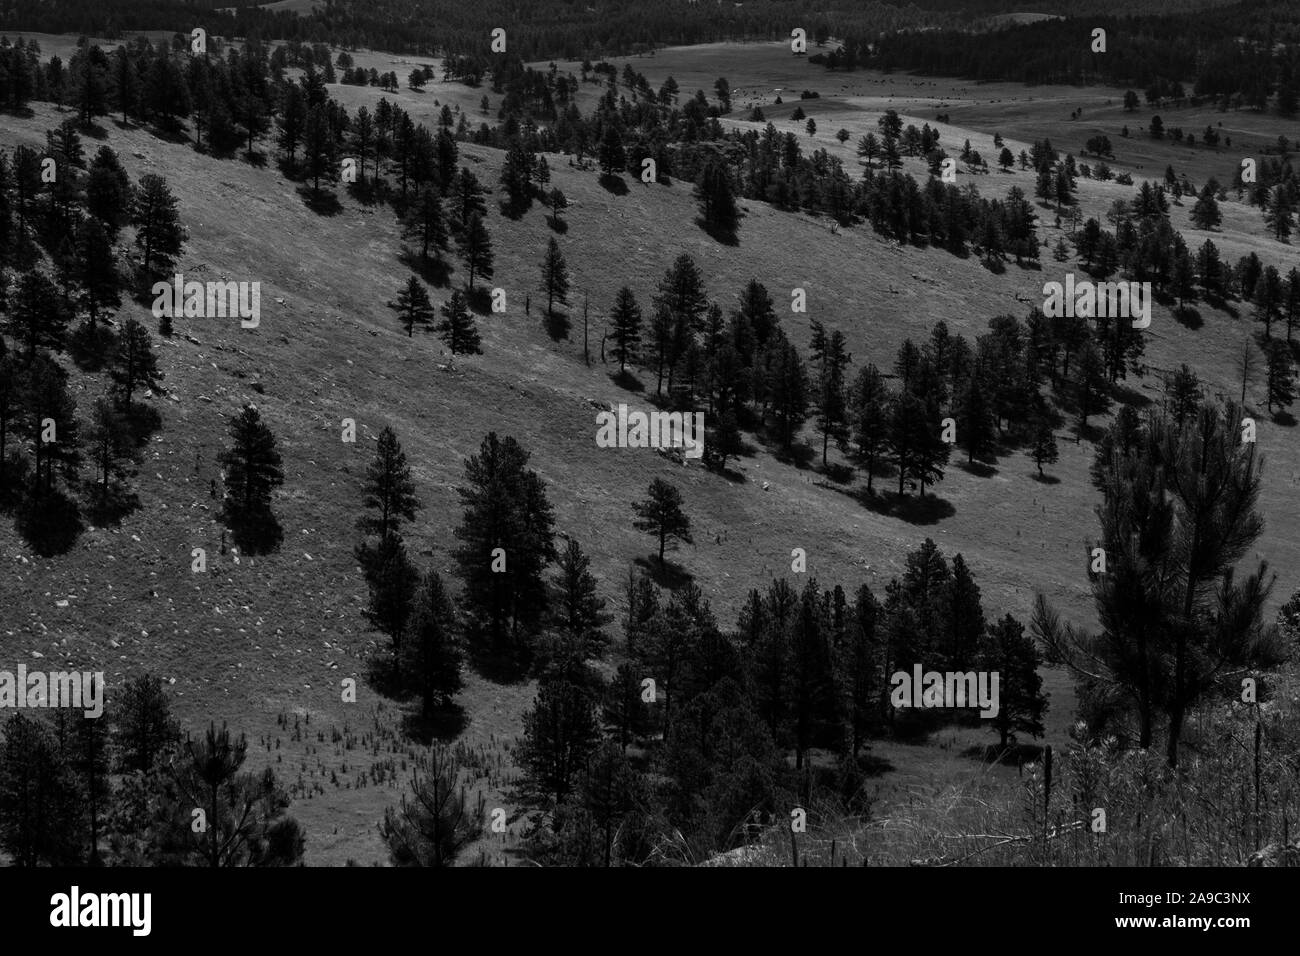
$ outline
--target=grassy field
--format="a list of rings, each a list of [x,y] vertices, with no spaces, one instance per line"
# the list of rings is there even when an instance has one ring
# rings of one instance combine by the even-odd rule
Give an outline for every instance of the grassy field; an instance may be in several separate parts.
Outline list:
[[[105,135],[133,176],[160,171],[173,186],[192,237],[180,267],[187,277],[261,281],[261,327],[242,331],[235,320],[176,320],[177,335],[159,346],[167,393],[156,397],[165,427],[148,448],[137,478],[143,508],[116,529],[89,530],[70,555],[47,561],[28,553],[6,524],[0,527],[0,559],[6,603],[0,633],[6,657],[58,659],[108,671],[111,684],[145,668],[163,675],[188,726],[224,719],[251,737],[254,754],[300,788],[294,810],[308,831],[308,864],[372,863],[386,858],[374,824],[405,787],[408,744],[398,742],[400,711],[361,684],[358,704],[341,703],[340,680],[361,675],[376,638],[361,618],[366,589],[352,554],[362,475],[380,429],[392,425],[412,461],[425,509],[406,537],[421,563],[448,572],[463,462],[490,429],[519,437],[549,487],[559,529],[582,542],[615,614],[628,565],[652,550],[631,528],[630,502],[654,476],[682,487],[697,542],[676,554],[729,624],[748,589],[788,570],[791,548],[806,548],[810,573],[824,583],[882,588],[925,537],[966,556],[983,591],[986,613],[1025,616],[1041,591],[1075,622],[1091,623],[1083,541],[1096,527],[1087,470],[1092,447],[1064,439],[1052,483],[1037,482],[1033,463],[1019,453],[1003,457],[988,476],[950,467],[931,515],[913,523],[868,510],[848,487],[757,451],[739,464],[744,482],[723,481],[696,464],[676,465],[650,451],[597,449],[595,408],[634,398],[614,384],[599,357],[600,330],[618,285],[628,283],[644,305],[665,268],[683,250],[699,261],[712,296],[728,309],[751,276],[765,282],[780,306],[797,286],[807,290],[810,314],[782,316],[795,342],[806,347],[809,317],[845,331],[855,363],[889,366],[904,337],[923,338],[937,319],[971,338],[997,313],[1024,314],[1071,262],[992,275],[976,261],[889,243],[864,227],[833,231],[826,222],[748,202],[737,248],[719,246],[696,226],[689,183],[631,187],[616,197],[560,156],[549,157],[554,182],[570,200],[560,244],[573,272],[569,336],[556,340],[542,325],[538,306],[539,261],[551,231],[539,206],[513,224],[492,208],[488,222],[496,248],[495,285],[507,290],[509,312],[478,317],[484,355],[452,360],[433,335],[407,340],[386,305],[409,275],[392,211],[360,204],[342,192],[339,215],[317,217],[278,171],[204,155],[105,120]],[[908,77],[828,74],[770,44],[665,50],[631,62],[656,84],[672,73],[686,95],[725,74],[732,83],[737,118],[758,102],[781,129],[803,130],[787,117],[801,88],[823,95],[802,105],[820,126],[814,143],[853,161],[851,145],[889,107],[918,123],[948,111],[942,142],[954,153],[966,137],[988,157],[998,130],[1016,153],[1044,134],[1068,149],[1100,129],[1117,142],[1116,170],[1159,173],[1168,162],[1229,177],[1240,143],[1276,139],[1277,122],[1252,114],[1213,114],[1233,126],[1234,150],[1192,154],[1169,143],[1118,141],[1120,90],[978,86]],[[254,400],[281,442],[287,481],[275,504],[287,534],[279,554],[251,559],[223,553],[211,487],[230,416]],[[489,806],[510,806],[508,750],[533,689],[470,678],[462,698],[469,720],[461,741],[476,754]],[[1269,525],[1258,549],[1279,572],[1275,605],[1300,586],[1300,549],[1294,496],[1300,465],[1292,430],[1264,423],[1259,435],[1268,464],[1262,508]],[[1157,307],[1147,353],[1154,371],[1189,363],[1215,388],[1235,395],[1230,355],[1251,321],[1202,307],[1203,326],[1191,330]],[[889,793],[987,771],[955,755],[979,738],[955,731],[925,745],[884,744],[875,749],[897,769],[882,780]],[[1265,239],[1258,212],[1229,202],[1216,242],[1229,260],[1251,249],[1278,266],[1295,264],[1294,248]],[[426,122],[448,101],[478,118],[483,91],[434,81],[422,94],[404,90],[392,98]],[[31,119],[5,118],[0,144],[35,144],[67,114],[41,103]],[[1069,681],[1051,671],[1048,743],[1061,741],[1074,713]],[[1084,213],[1095,216],[1133,188],[1079,180]],[[467,145],[461,159],[495,185],[502,155]],[[975,180],[991,196],[1018,184],[1032,195],[1031,174],[995,172]],[[337,86],[330,90],[351,109],[379,100],[378,90]],[[358,64],[408,73],[414,62],[362,52]],[[1159,400],[1159,378],[1130,382],[1137,400]],[[583,301],[591,316],[593,365],[582,359]],[[79,406],[87,409],[104,381],[80,376]],[[208,574],[191,574],[191,548],[207,549]],[[1192,245],[1200,242],[1182,207],[1172,217]],[[356,445],[339,440],[344,417],[358,422]],[[1051,213],[1043,209],[1042,237],[1055,245]],[[845,148],[832,137],[841,125],[854,135]],[[1204,126],[1165,112],[1165,125]],[[143,306],[124,308],[155,327]],[[1088,126],[1067,117],[1083,104]],[[788,103],[771,106],[779,87]]]

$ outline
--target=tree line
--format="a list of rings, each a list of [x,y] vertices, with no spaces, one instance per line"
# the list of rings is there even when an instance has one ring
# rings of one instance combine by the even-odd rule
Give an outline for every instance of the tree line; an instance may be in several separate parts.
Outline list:
[[[64,708],[10,716],[0,728],[0,845],[17,866],[281,866],[300,864],[305,840],[302,828],[287,811],[290,799],[270,768],[259,774],[243,769],[248,755],[248,739],[211,724],[202,735],[182,737],[162,680],[148,673],[127,679],[100,718],[86,717],[80,710]]]
[[[454,709],[467,664],[497,680],[533,676],[539,684],[516,757],[524,771],[527,800],[545,819],[530,849],[548,862],[648,863],[674,827],[687,843],[675,851],[694,859],[735,844],[755,809],[769,817],[791,799],[810,799],[812,790],[853,803],[864,777],[857,759],[875,735],[916,733],[960,713],[896,714],[889,701],[890,675],[918,663],[929,669],[993,668],[1001,673],[1001,708],[992,728],[1004,748],[1019,735],[1041,735],[1044,708],[1037,653],[1022,624],[1008,615],[987,623],[973,573],[959,554],[949,563],[931,540],[907,558],[906,571],[877,597],[865,584],[853,592],[779,579],[750,593],[733,629],[721,627],[700,589],[691,582],[667,592],[634,566],[626,581],[622,652],[611,655],[610,616],[589,557],[575,538],[557,533],[546,485],[529,466],[529,453],[513,438],[489,434],[466,463],[464,481],[456,490],[464,511],[451,550],[459,593],[434,569],[418,570],[401,538],[421,507],[405,454],[393,431],[385,428],[365,478],[358,556],[369,587],[366,619],[391,640],[372,664],[372,680],[388,692],[417,701],[424,720]],[[443,865],[482,828],[481,815],[457,788],[458,761],[436,747],[409,803],[381,826],[398,862]],[[691,541],[685,502],[672,484],[656,478],[642,500],[631,503],[632,524],[656,540],[661,567],[665,540]],[[838,755],[829,766],[809,759],[814,749]]]

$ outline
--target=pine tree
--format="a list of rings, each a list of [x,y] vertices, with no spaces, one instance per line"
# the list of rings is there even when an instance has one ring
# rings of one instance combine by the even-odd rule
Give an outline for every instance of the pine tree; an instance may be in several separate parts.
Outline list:
[[[562,305],[568,305],[568,296],[570,282],[567,264],[555,238],[551,237],[548,241],[547,249],[541,264],[542,287],[546,293],[548,302],[547,315],[553,315],[553,303],[558,300]]]
[[[630,745],[644,732],[647,722],[646,706],[642,700],[641,680],[630,663],[622,663],[618,667],[604,694],[602,713],[607,732],[625,753]]]
[[[121,112],[123,125],[128,124],[131,114],[137,109],[139,97],[139,76],[133,59],[124,47],[119,47],[113,58],[112,75],[112,103]]]
[[[507,193],[507,207],[515,216],[528,209],[532,201],[534,189],[533,177],[536,164],[532,152],[521,139],[515,139],[508,147],[501,175],[501,183],[505,186]]]
[[[411,239],[419,243],[421,260],[429,261],[431,248],[436,257],[448,248],[448,236],[445,218],[439,193],[434,187],[424,187],[408,210],[404,220],[403,238]]]
[[[827,463],[827,449],[832,437],[841,448],[847,445],[850,434],[845,372],[852,359],[846,349],[845,338],[839,330],[833,330],[827,340],[826,349],[819,361],[820,377],[817,398],[817,427],[823,436],[823,468]]]
[[[77,827],[77,833],[83,833],[87,848],[83,861],[90,866],[100,866],[104,862],[99,847],[100,837],[104,830],[104,820],[110,801],[111,787],[109,779],[108,730],[106,722],[78,711],[59,708],[54,711],[55,734],[73,782],[73,789],[81,811],[78,815],[85,828]]]
[[[1275,651],[1262,617],[1273,584],[1266,565],[1238,578],[1234,566],[1252,551],[1264,525],[1256,508],[1261,486],[1260,463],[1255,444],[1240,442],[1241,405],[1231,404],[1201,407],[1194,420],[1179,429],[1168,416],[1158,416],[1141,426],[1125,452],[1119,439],[1112,442],[1109,457],[1097,461],[1097,476],[1104,500],[1097,510],[1107,562],[1106,574],[1093,577],[1092,588],[1102,632],[1096,635],[1065,624],[1041,595],[1037,602],[1032,626],[1050,664],[1063,664],[1099,689],[1129,701],[1135,713],[1140,748],[1154,745],[1158,715],[1166,716],[1166,760],[1176,768],[1185,717],[1204,696],[1231,689],[1241,673],[1264,664]]]
[[[904,392],[893,404],[889,430],[889,445],[899,476],[899,494],[904,495],[906,482],[910,480],[916,483],[919,495],[923,496],[925,485],[942,480],[944,467],[950,450],[938,433],[938,423],[918,397],[910,392]]]
[[[116,240],[119,230],[129,221],[132,198],[132,191],[129,176],[121,165],[116,153],[109,146],[101,146],[92,162],[86,182],[85,190],[87,211],[102,224],[107,233],[110,244]]]
[[[662,567],[667,541],[672,540],[688,543],[693,543],[690,531],[690,520],[682,509],[683,499],[680,491],[676,486],[656,477],[649,485],[647,498],[631,505],[637,518],[633,523],[636,529],[650,534],[658,539],[658,559]]]
[[[459,239],[468,229],[472,220],[476,215],[486,216],[486,209],[483,188],[474,174],[468,167],[461,167],[459,174],[456,176],[450,199],[453,224],[453,231]]]
[[[614,342],[613,354],[620,362],[620,373],[625,373],[627,361],[635,361],[640,335],[642,316],[641,310],[631,289],[627,286],[622,286],[618,291],[610,317],[611,334]]]
[[[463,849],[480,838],[484,828],[485,805],[482,794],[474,804],[468,800],[460,763],[450,747],[436,742],[427,753],[416,758],[409,794],[403,794],[398,807],[387,807],[379,829],[380,835],[388,847],[391,860],[395,866],[450,867]]]
[[[69,75],[71,82],[71,104],[76,108],[80,124],[84,128],[89,126],[95,118],[106,114],[108,99],[108,59],[98,46],[84,46],[74,54],[69,64]]]
[[[1038,469],[1039,476],[1043,477],[1043,464],[1051,464],[1056,462],[1060,456],[1050,421],[1041,416],[1035,420],[1032,430],[1032,442],[1031,455]]]
[[[119,292],[121,281],[117,268],[115,254],[107,231],[97,218],[87,218],[78,229],[75,267],[78,281],[83,291],[84,302],[89,312],[92,327],[102,312],[120,307],[122,301]]]
[[[117,347],[110,375],[117,391],[119,408],[130,411],[135,391],[141,388],[157,391],[161,391],[161,380],[165,375],[159,370],[149,331],[137,320],[132,318],[125,322],[117,338]]]
[[[22,370],[14,354],[0,355],[0,507],[6,506],[18,483],[14,469],[20,467],[11,463],[7,454],[9,437],[22,413],[23,390]]]
[[[30,436],[33,457],[32,488],[35,497],[47,496],[53,491],[56,471],[70,482],[75,480],[81,459],[80,451],[81,443],[79,423],[76,417],[76,403],[69,390],[68,375],[59,364],[47,356],[41,354],[26,372],[23,384],[22,405],[30,423],[27,432]],[[46,440],[47,429],[54,439]]]
[[[3,742],[0,746],[0,846],[17,866],[33,867],[43,864],[57,866],[80,862],[76,839],[79,810],[75,794],[75,781],[47,722],[17,712],[8,718],[3,727]]]
[[[796,769],[803,769],[807,753],[826,725],[831,714],[829,704],[832,686],[830,651],[830,623],[820,589],[815,580],[810,580],[800,594],[799,603],[790,632],[790,665],[787,675],[790,683],[784,695],[791,705]]]
[[[729,409],[713,416],[710,423],[706,428],[706,454],[712,467],[721,472],[725,472],[728,459],[739,457],[743,449],[743,441],[735,412]]]
[[[586,689],[563,679],[541,681],[533,707],[524,715],[524,736],[518,755],[528,783],[533,791],[559,804],[568,796],[578,775],[599,742],[599,732],[591,696]]]
[[[369,590],[367,604],[362,614],[372,627],[388,635],[392,640],[399,662],[404,638],[414,610],[420,577],[402,540],[395,533],[380,538],[376,546],[364,541],[357,546],[354,553],[363,571]]]
[[[8,320],[4,323],[4,331],[16,341],[25,344],[26,363],[29,367],[40,349],[62,350],[66,333],[67,317],[60,304],[58,292],[54,284],[44,273],[33,270],[22,275],[18,282],[9,310]]]
[[[981,593],[962,554],[958,553],[953,558],[950,577],[943,583],[939,600],[940,614],[947,639],[946,657],[950,669],[964,670],[971,664],[978,650],[980,640],[984,633],[985,619],[981,601]]]
[[[283,484],[282,460],[273,434],[254,405],[249,404],[232,420],[230,430],[232,446],[219,455],[219,461],[223,465],[225,494],[221,516],[241,546],[252,552],[273,550],[282,539],[282,531],[271,510],[271,497],[274,489]]]
[[[576,791],[576,802],[594,839],[595,851],[593,862],[602,862],[605,867],[612,867],[619,844],[636,846],[635,827],[628,827],[629,818],[635,818],[644,802],[645,790],[643,775],[639,774],[616,743],[607,740],[591,754],[584,772],[579,775]]]
[[[112,747],[115,754],[115,770],[121,773],[152,774],[158,767],[161,757],[181,738],[180,726],[171,714],[170,701],[160,678],[152,673],[144,673],[129,678],[125,681],[112,714]]]
[[[1266,201],[1264,217],[1266,222],[1272,230],[1274,238],[1279,242],[1284,241],[1289,237],[1294,227],[1294,211],[1289,186],[1279,183],[1271,188]]]
[[[443,318],[436,327],[436,331],[454,354],[481,354],[481,342],[474,318],[469,309],[463,293],[459,290],[454,290],[449,301],[440,306]]]
[[[475,277],[487,279],[493,278],[493,256],[491,240],[482,217],[476,213],[471,217],[465,230],[458,238],[458,251],[468,271],[469,290],[473,291]]]
[[[871,493],[875,470],[880,460],[887,453],[890,415],[888,393],[878,369],[872,364],[868,364],[859,374],[855,382],[853,393],[852,424],[854,440],[857,446],[857,457],[866,465],[868,493]]]
[[[968,454],[968,463],[972,463],[978,458],[983,459],[993,440],[993,425],[987,385],[981,370],[976,368],[968,377],[960,402],[959,433],[961,442]]]
[[[1222,215],[1220,211],[1211,186],[1207,185],[1202,190],[1190,213],[1191,220],[1198,228],[1209,231],[1217,227],[1222,222]]]
[[[101,509],[106,505],[115,484],[122,479],[125,464],[132,459],[135,443],[128,421],[108,400],[96,399],[93,409],[89,428],[86,434],[86,443],[97,469],[98,498]]]
[[[454,536],[462,543],[454,553],[463,585],[461,605],[467,616],[472,636],[481,637],[488,651],[509,657],[514,665],[526,663],[529,643],[546,616],[547,595],[543,572],[556,555],[553,534],[554,515],[541,478],[527,466],[529,455],[515,439],[490,433],[483,441],[478,452],[465,463],[465,483],[457,489],[465,515]]]
[[[400,669],[403,685],[420,697],[423,719],[431,719],[439,709],[445,709],[453,703],[454,696],[463,686],[460,672],[461,656],[456,634],[455,608],[437,572],[431,571],[426,574],[420,587],[406,632],[400,646]]]
[[[307,112],[306,100],[300,86],[288,83],[285,87],[278,120],[279,132],[277,142],[284,154],[290,169],[296,168],[296,151],[302,143],[306,124]]]
[[[183,249],[186,238],[186,232],[180,221],[176,198],[163,178],[154,174],[142,175],[135,193],[131,213],[131,223],[137,230],[135,244],[142,252],[142,266],[146,273],[163,272],[172,268]]]
[[[591,562],[577,541],[571,538],[559,553],[550,602],[552,627],[564,636],[569,645],[580,661],[599,660],[604,656],[609,640],[603,629],[611,618],[605,611],[605,600],[598,595],[596,581],[590,570]]]
[[[1280,340],[1271,340],[1267,352],[1267,369],[1266,373],[1267,401],[1267,409],[1271,412],[1275,406],[1286,408],[1292,405],[1296,396],[1294,384],[1294,369],[1289,345]]]
[[[1277,318],[1284,303],[1284,292],[1280,275],[1275,266],[1265,267],[1254,287],[1255,317],[1265,325],[1264,336],[1266,341],[1271,338],[1271,323]]]
[[[408,337],[412,337],[415,326],[428,327],[433,321],[435,313],[426,288],[415,276],[410,276],[406,285],[400,290],[392,307],[398,314],[403,328],[407,331]]]
[[[1184,362],[1165,383],[1169,410],[1178,426],[1194,416],[1202,401],[1202,390],[1200,382],[1194,371]]]
[[[808,377],[802,360],[793,344],[783,337],[773,345],[774,353],[766,383],[780,447],[784,453],[790,453],[795,439],[806,418],[808,402]]]
[[[1109,384],[1101,354],[1093,343],[1087,341],[1079,353],[1074,387],[1078,421],[1076,441],[1080,440],[1087,427],[1089,417],[1104,413],[1110,406]]]
[[[1036,738],[1044,734],[1043,717],[1048,705],[1038,670],[1041,659],[1033,638],[1025,635],[1023,625],[1008,613],[989,629],[980,649],[980,670],[999,674],[998,697],[998,712],[991,720],[992,727],[1000,734],[1000,746],[1004,751],[1017,733],[1024,733]]]
[[[225,724],[219,731],[211,724],[202,738],[186,740],[175,763],[170,767],[161,796],[162,817],[156,826],[155,863],[162,866],[193,865],[215,868],[290,866],[300,864],[305,840],[301,827],[287,811],[291,801],[270,768],[259,774],[241,771],[247,755],[247,740],[243,735],[233,740]],[[192,827],[195,807],[204,810],[205,831],[196,839]]]
[[[739,222],[739,213],[726,165],[718,161],[710,160],[701,171],[694,190],[695,198],[699,205],[701,221],[705,228],[727,236],[734,235]]]
[[[332,182],[336,179],[337,164],[335,160],[337,144],[331,124],[328,105],[320,104],[308,108],[303,129],[303,156],[306,175],[312,180],[311,195],[313,199],[319,198],[321,181]]]
[[[356,522],[358,530],[384,538],[390,535],[400,535],[402,521],[413,521],[420,506],[408,461],[401,445],[391,427],[385,426],[378,437],[375,457],[368,466],[363,487],[363,505],[373,513],[363,514]]]
[[[870,733],[878,723],[878,703],[884,662],[878,627],[882,608],[865,583],[856,592],[846,623],[845,640],[837,649],[835,664],[835,680],[842,693],[850,754],[856,760]]]
[[[607,121],[598,151],[598,161],[603,177],[611,177],[625,169],[626,165],[626,155],[621,135],[616,125]]]

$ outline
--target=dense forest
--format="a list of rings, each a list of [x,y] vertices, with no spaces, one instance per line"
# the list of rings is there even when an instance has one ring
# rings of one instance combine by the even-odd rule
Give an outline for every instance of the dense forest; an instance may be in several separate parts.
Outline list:
[[[1294,8],[1255,0],[1186,16],[1100,17],[1044,20],[991,31],[950,30],[889,32],[844,30],[842,47],[812,57],[832,69],[865,68],[914,71],[932,75],[961,76],[983,81],[1000,79],[1030,83],[1098,83],[1156,89],[1158,95],[1182,100],[1182,84],[1191,84],[1188,94],[1215,97],[1238,95],[1251,107],[1262,108],[1271,93],[1290,90],[1288,115],[1294,115],[1295,92],[1300,81],[1300,17]],[[1094,49],[1093,30],[1106,30],[1105,50]]]

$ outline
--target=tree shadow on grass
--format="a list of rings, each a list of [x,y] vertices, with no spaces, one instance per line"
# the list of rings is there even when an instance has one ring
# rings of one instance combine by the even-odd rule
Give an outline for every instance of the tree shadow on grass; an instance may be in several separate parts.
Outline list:
[[[358,203],[368,206],[378,205],[382,201],[373,179],[367,179],[363,183],[359,181],[347,184],[345,188],[349,196]]]
[[[471,311],[478,315],[486,316],[491,314],[491,290],[483,285],[472,289],[467,288],[463,290],[465,294],[467,304]]]
[[[468,718],[463,708],[457,703],[449,707],[436,709],[432,715],[426,718],[417,704],[416,710],[404,715],[402,721],[403,732],[409,737],[424,745],[429,745],[435,740],[450,742],[460,736],[468,725]]]
[[[403,700],[408,696],[401,686],[400,677],[395,656],[388,650],[383,650],[371,657],[367,663],[366,681],[369,686],[383,696],[397,700]]]
[[[310,186],[304,185],[297,190],[298,194],[308,208],[318,215],[332,217],[342,212],[342,206],[336,194],[332,191],[320,191],[314,193]]]
[[[891,761],[868,751],[869,752],[859,754],[856,760],[858,770],[869,777],[877,777],[892,771],[896,768]]]
[[[108,139],[108,131],[102,124],[92,122],[90,123],[79,123],[77,127],[79,133],[84,137],[98,141],[102,141]]]
[[[567,315],[551,310],[544,316],[543,323],[547,333],[555,342],[565,340],[569,337],[570,321]]]
[[[704,232],[720,244],[728,246],[735,247],[739,245],[739,238],[735,228],[726,228],[713,224],[707,223],[703,218],[697,217],[695,222]]]
[[[444,288],[450,285],[450,266],[446,261],[440,258],[424,258],[411,250],[404,248],[398,257],[400,261],[419,276],[424,282],[435,287]]]
[[[1040,474],[1036,471],[1030,474],[1031,479],[1041,484],[1048,485],[1055,485],[1060,483],[1061,479],[1053,475],[1047,474]]]
[[[1200,329],[1204,324],[1203,319],[1199,311],[1193,307],[1189,306],[1173,309],[1174,318],[1182,325],[1186,328],[1194,331]]]
[[[622,177],[612,174],[602,174],[599,178],[599,184],[610,193],[617,196],[624,196],[629,193],[629,189]]]
[[[1291,412],[1284,410],[1280,410],[1272,415],[1272,422],[1282,427],[1294,427],[1297,423],[1297,419]]]
[[[998,474],[998,469],[992,464],[978,460],[972,462],[962,461],[956,462],[956,467],[975,477],[984,478],[988,478]]]
[[[985,763],[1009,766],[1021,766],[1041,759],[1044,749],[1042,745],[1011,742],[1004,748],[1000,744],[978,745],[970,747],[962,752],[962,756],[979,760]]]
[[[709,464],[708,469],[710,473],[730,482],[734,484],[740,484],[745,483],[747,479],[743,472],[733,468],[723,467],[719,467],[715,464]]]
[[[149,126],[150,133],[157,138],[173,144],[186,144],[190,142],[189,136],[184,126],[178,123],[174,126],[156,123]],[[96,138],[92,133],[92,138]]]
[[[822,470],[822,474],[828,479],[836,484],[845,485],[852,481],[855,473],[853,468],[846,464],[834,462],[828,462]]]
[[[931,525],[951,517],[956,513],[956,508],[948,501],[930,493],[924,496],[900,495],[894,492],[862,492],[852,495],[861,505],[874,513],[895,518],[914,525]]]
[[[616,385],[626,390],[636,393],[643,393],[645,390],[645,385],[629,370],[625,369],[617,372],[610,373],[608,377]]]
[[[789,449],[782,449],[777,441],[770,442],[766,441],[764,443],[769,451],[779,462],[792,465],[801,470],[810,468],[815,458],[819,457],[819,451],[804,443],[793,443]]]
[[[646,575],[660,587],[670,590],[674,590],[691,581],[693,576],[683,567],[667,559],[661,565],[656,555],[637,557],[633,563],[645,571]]]
[[[567,233],[569,229],[568,222],[553,215],[547,215],[546,220],[551,229],[558,234],[563,235]]]
[[[469,661],[473,670],[482,677],[494,683],[506,685],[516,685],[525,682],[528,677],[527,661],[521,661],[519,654],[508,648],[499,648],[491,646],[490,640],[485,634],[479,642],[471,638]]]
[[[266,152],[254,151],[246,151],[240,155],[242,159],[251,166],[258,169],[262,169],[268,166],[268,158]]]
[[[86,514],[92,524],[98,527],[107,527],[119,525],[124,518],[141,506],[140,498],[125,485],[114,480],[106,490],[97,483],[88,483],[86,497],[87,503]]]
[[[1114,399],[1121,404],[1132,406],[1136,409],[1144,408],[1152,404],[1152,399],[1147,395],[1127,385],[1116,384],[1112,390]]]

